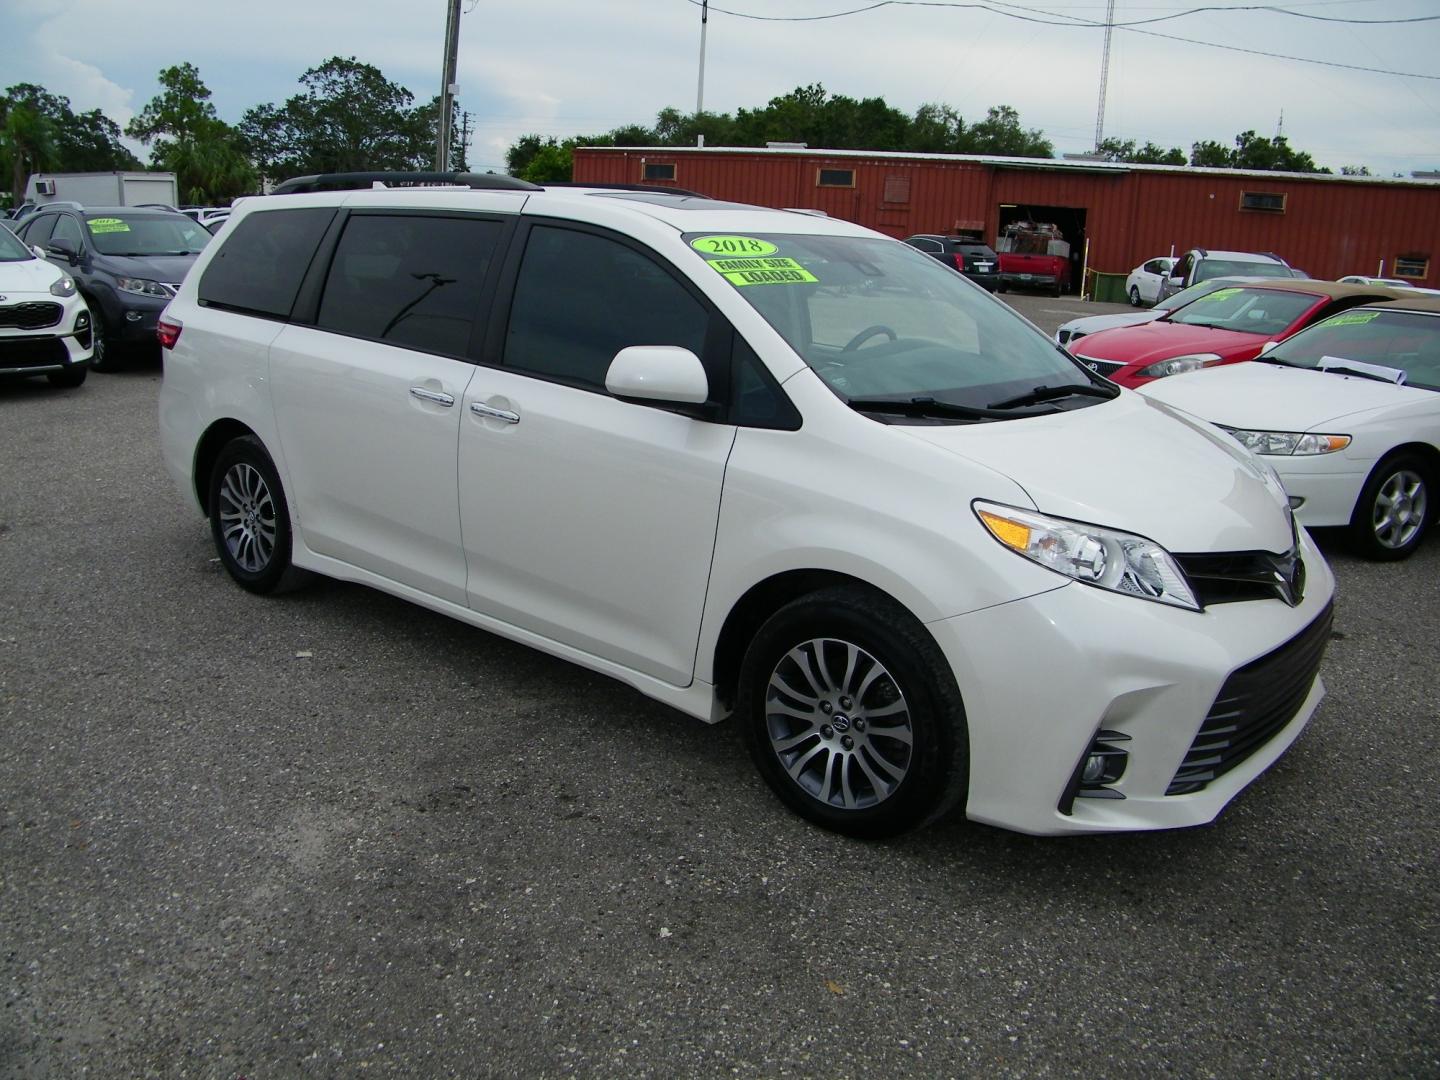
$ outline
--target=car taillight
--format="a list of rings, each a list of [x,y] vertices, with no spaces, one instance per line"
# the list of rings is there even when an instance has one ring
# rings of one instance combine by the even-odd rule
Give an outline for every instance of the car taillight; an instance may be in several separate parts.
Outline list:
[[[963,272],[965,269],[965,264],[964,255],[960,253],[953,253],[954,264],[956,269]]]
[[[156,331],[159,342],[163,349],[170,350],[174,348],[181,333],[182,326],[180,322],[161,319],[157,324]]]

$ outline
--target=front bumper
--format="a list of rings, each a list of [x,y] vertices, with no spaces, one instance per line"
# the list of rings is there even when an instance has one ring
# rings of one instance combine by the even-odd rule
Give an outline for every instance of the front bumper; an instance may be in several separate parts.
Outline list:
[[[985,273],[967,270],[963,272],[964,276],[976,284],[991,292],[995,291],[1000,281],[1000,275],[995,272]]]
[[[1204,824],[1214,819],[1231,799],[1283,753],[1304,727],[1324,693],[1319,678],[1300,690],[1295,712],[1239,762],[1195,792],[1167,795],[1230,675],[1294,640],[1324,617],[1333,596],[1333,577],[1308,536],[1301,536],[1308,581],[1303,601],[1293,609],[1277,599],[1214,605],[1199,614],[1074,584],[1023,600],[931,624],[930,629],[952,663],[968,713],[970,782],[967,814],[971,819],[1037,835],[1163,829]],[[1061,811],[1077,769],[1101,729],[1127,736],[1125,774],[1111,786],[1124,799],[1075,799],[1068,814]]]
[[[20,329],[12,326],[0,327],[0,377],[11,376],[20,377],[53,373],[88,364],[91,357],[93,345],[91,316],[83,303],[73,301],[67,304],[58,324],[36,330]]]
[[[1295,508],[1295,518],[1308,527],[1348,526],[1373,462],[1348,460],[1340,454],[1284,457],[1268,456],[1263,459],[1274,466],[1288,495],[1303,500]]]

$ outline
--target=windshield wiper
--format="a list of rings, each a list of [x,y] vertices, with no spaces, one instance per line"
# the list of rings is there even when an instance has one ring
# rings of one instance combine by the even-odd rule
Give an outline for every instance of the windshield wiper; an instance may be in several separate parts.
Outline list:
[[[931,396],[919,396],[906,399],[861,396],[848,398],[847,404],[858,411],[865,412],[888,413],[902,416],[963,419],[967,420],[1010,419],[1009,413],[997,410],[968,406],[941,401]]]
[[[1111,399],[1119,395],[1119,387],[1104,387],[1087,384],[1076,385],[1038,386],[1023,394],[987,405],[989,410],[1006,410],[1074,396],[1087,396]]]

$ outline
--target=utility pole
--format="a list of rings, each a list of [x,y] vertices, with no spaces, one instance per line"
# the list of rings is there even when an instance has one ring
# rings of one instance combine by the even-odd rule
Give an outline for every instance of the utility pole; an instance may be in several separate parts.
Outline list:
[[[1103,139],[1103,135],[1109,62],[1114,19],[1115,0],[1108,0],[1106,14],[1102,64],[1100,76],[1094,151],[1099,152]]]
[[[438,172],[450,171],[452,119],[456,89],[456,77],[461,9],[462,0],[447,0],[447,16],[437,136],[435,167]]]
[[[705,67],[706,37],[708,19],[708,0],[702,0],[701,34],[700,41],[699,68],[696,111],[697,117],[703,110],[704,73]]]
[[[470,121],[473,114],[467,111],[461,111],[460,155],[468,169],[468,150],[470,138]]]

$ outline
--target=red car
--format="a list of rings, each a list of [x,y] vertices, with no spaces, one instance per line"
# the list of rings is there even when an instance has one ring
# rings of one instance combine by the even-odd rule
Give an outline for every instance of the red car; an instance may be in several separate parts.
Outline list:
[[[1255,358],[1267,342],[1282,340],[1310,325],[1356,305],[1406,297],[1407,291],[1387,287],[1351,285],[1312,280],[1294,280],[1223,288],[1201,297],[1159,319],[1139,325],[1119,327],[1080,338],[1071,353],[1092,370],[1121,385],[1132,388],[1166,376]]]

